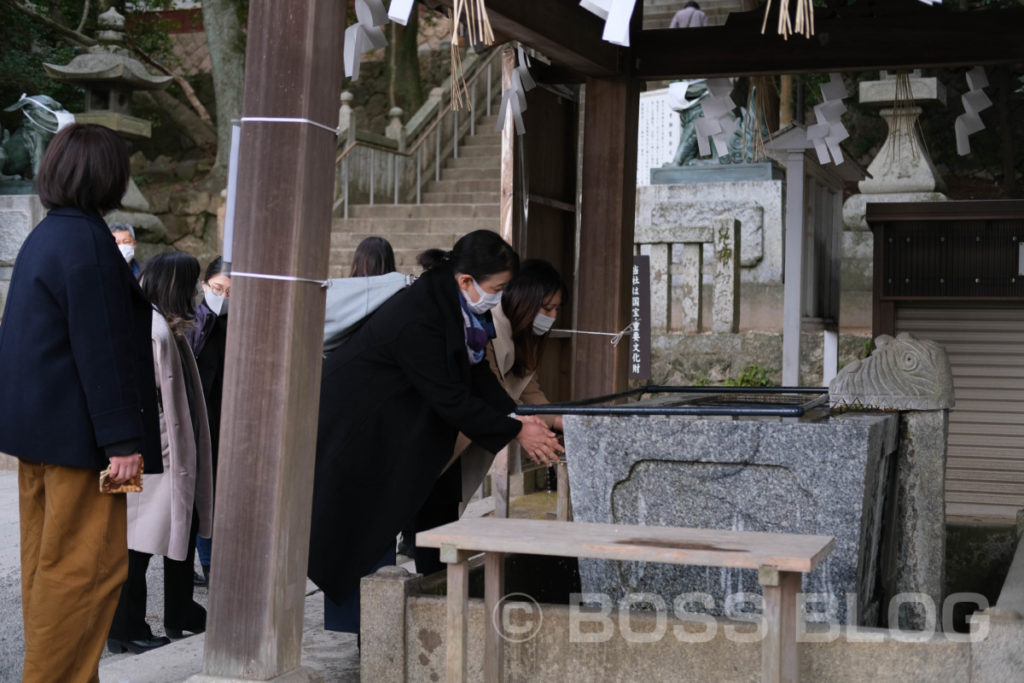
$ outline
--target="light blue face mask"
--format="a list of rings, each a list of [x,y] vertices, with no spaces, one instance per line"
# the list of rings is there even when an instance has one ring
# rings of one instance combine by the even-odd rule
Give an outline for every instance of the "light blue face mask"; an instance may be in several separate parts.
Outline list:
[[[552,327],[557,318],[545,315],[541,312],[538,312],[535,317],[533,323],[533,330],[534,334],[540,336],[546,334]]]
[[[217,294],[207,288],[204,295],[205,301],[207,305],[215,315],[220,316],[227,314],[228,306],[228,298]]]
[[[501,300],[501,292],[491,293],[485,292],[473,278],[472,282],[480,299],[475,302],[471,301],[464,295],[468,308],[474,313],[479,315],[487,312],[499,304]]]

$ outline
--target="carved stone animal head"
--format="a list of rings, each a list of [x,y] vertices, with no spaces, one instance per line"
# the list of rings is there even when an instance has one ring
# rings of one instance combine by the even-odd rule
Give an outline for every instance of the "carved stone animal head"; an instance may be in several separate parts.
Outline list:
[[[952,408],[955,402],[951,369],[944,347],[933,341],[916,339],[908,333],[901,333],[895,338],[883,334],[875,339],[876,348],[868,358],[850,363],[838,373],[829,386],[830,402],[833,407],[889,409],[894,410],[935,410]]]

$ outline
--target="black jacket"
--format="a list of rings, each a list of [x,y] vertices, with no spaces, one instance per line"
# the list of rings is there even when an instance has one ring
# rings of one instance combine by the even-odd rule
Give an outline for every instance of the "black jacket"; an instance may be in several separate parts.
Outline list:
[[[498,451],[518,434],[521,424],[507,415],[516,408],[485,363],[469,365],[458,290],[450,267],[428,271],[411,286],[384,303],[350,339],[325,360],[322,381],[314,487],[309,566],[309,576],[334,602],[340,602],[395,541],[395,536],[416,514],[451,455],[459,430],[490,451]]]
[[[52,209],[27,238],[17,256],[0,330],[0,450],[27,461],[98,470],[109,464],[103,448],[134,441],[141,447],[146,473],[162,472],[162,465],[151,340],[151,305],[145,298],[101,216],[67,208]]]

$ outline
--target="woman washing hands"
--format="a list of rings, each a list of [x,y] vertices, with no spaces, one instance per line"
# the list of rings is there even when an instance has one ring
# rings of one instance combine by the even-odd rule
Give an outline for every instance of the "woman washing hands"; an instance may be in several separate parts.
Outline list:
[[[358,578],[393,559],[395,535],[422,505],[452,454],[459,431],[493,453],[514,439],[529,453],[550,462],[562,451],[552,431],[536,418],[512,417],[516,406],[485,363],[485,350],[494,332],[489,312],[500,300],[502,290],[518,269],[518,257],[509,245],[491,231],[479,230],[462,237],[449,253],[431,249],[419,258],[426,271],[413,285],[393,296],[324,362],[317,441],[309,565],[309,575],[330,600],[326,623],[333,630],[358,631]],[[331,615],[330,603],[340,608],[341,614]]]

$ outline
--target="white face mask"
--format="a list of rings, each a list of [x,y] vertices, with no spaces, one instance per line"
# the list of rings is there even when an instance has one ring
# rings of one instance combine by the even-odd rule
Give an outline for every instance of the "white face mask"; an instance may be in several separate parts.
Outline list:
[[[121,244],[117,245],[120,252],[124,258],[126,262],[130,264],[134,256],[135,250],[133,245]]]
[[[227,314],[229,300],[225,297],[217,294],[208,288],[205,292],[205,300],[207,305],[215,315],[220,316]]]
[[[539,311],[533,320],[533,330],[534,334],[539,336],[547,333],[552,327],[556,319],[555,317],[548,316]]]
[[[501,299],[501,292],[491,293],[485,292],[474,279],[472,283],[479,297],[478,301],[474,302],[464,295],[467,303],[467,307],[474,313],[479,315],[487,312],[499,304]]]
[[[36,97],[22,94],[18,101],[28,100],[54,116],[56,120],[56,129],[50,132],[56,133],[65,127],[74,123],[75,119],[72,113],[65,111],[57,111],[40,102]],[[31,121],[44,130],[49,131],[49,126],[33,118],[28,110],[23,110],[24,115]]]

